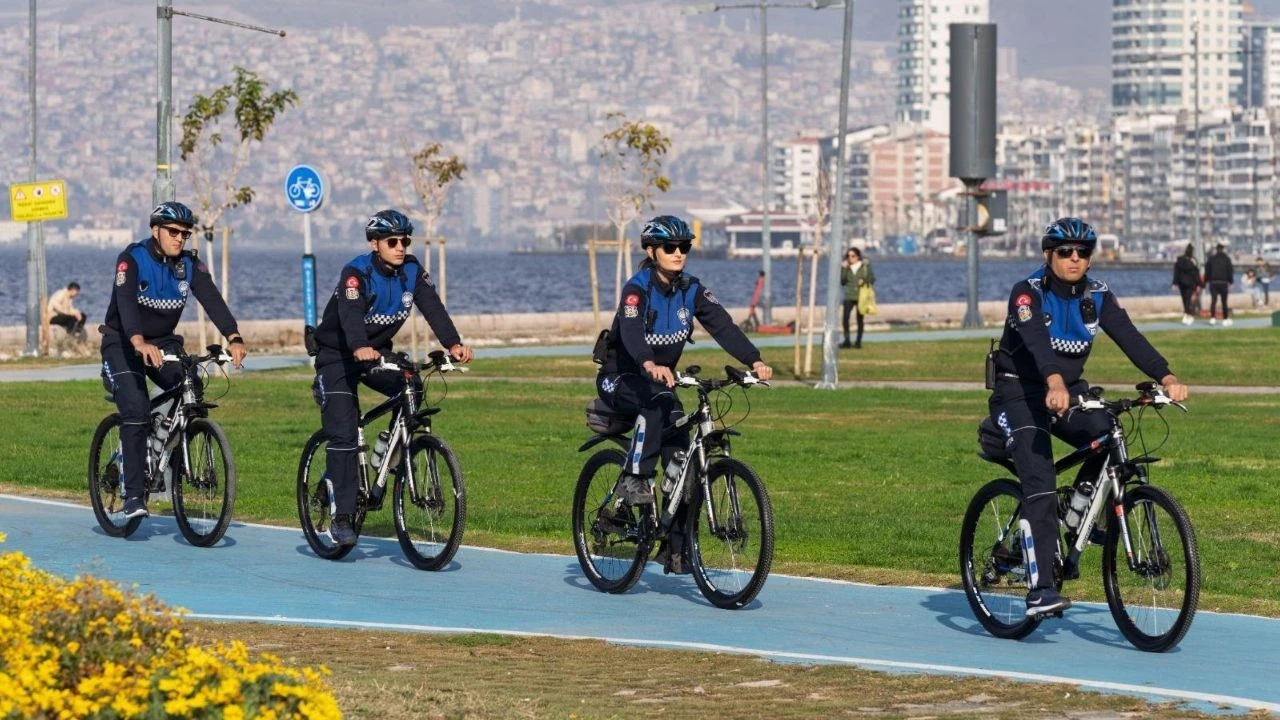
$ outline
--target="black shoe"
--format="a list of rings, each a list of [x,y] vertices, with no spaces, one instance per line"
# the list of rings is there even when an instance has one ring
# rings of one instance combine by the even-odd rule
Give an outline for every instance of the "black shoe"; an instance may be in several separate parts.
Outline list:
[[[1054,588],[1035,588],[1028,593],[1026,600],[1026,616],[1031,617],[1060,612],[1071,607],[1071,599],[1060,595]]]
[[[655,560],[663,565],[664,570],[664,574],[690,574],[689,562],[683,553],[671,553],[667,545],[664,544]]]
[[[125,519],[143,518],[149,517],[149,513],[143,498],[139,497],[127,498],[123,510],[123,515]]]
[[[598,522],[597,526],[601,532],[612,534],[626,534],[630,520],[627,516],[627,511],[620,507],[615,509],[607,505],[599,511],[597,518]]]
[[[855,349],[860,349],[862,348],[862,344],[860,340],[856,342],[851,346]]]
[[[337,545],[345,547],[355,546],[357,540],[357,536],[352,526],[350,517],[346,515],[339,515],[334,517],[329,529],[329,533],[332,539]]]
[[[851,342],[847,339],[840,343],[839,347],[843,349],[847,349],[852,347]]]

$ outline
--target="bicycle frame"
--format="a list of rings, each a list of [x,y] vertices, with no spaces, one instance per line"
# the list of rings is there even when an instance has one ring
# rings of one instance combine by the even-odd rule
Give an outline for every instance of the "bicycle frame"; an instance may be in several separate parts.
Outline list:
[[[189,370],[200,363],[199,359],[184,355],[164,354],[162,358],[164,362],[179,362],[183,367],[182,383],[151,398],[149,405],[151,412],[167,402],[173,402],[162,424],[167,430],[167,436],[157,456],[148,443],[146,457],[148,482],[152,485],[167,466],[174,450],[181,448],[181,458],[188,477],[193,476],[189,445],[186,439],[186,429],[192,417],[217,407],[216,404],[204,402],[197,392]],[[154,436],[154,429],[148,429],[148,440]],[[119,447],[120,457],[123,463],[123,450]],[[217,361],[217,357],[208,358]]]
[[[704,496],[710,497],[708,470],[713,454],[727,456],[731,453],[727,439],[717,440],[717,436],[739,433],[732,430],[717,430],[711,415],[711,408],[707,390],[694,378],[690,378],[680,386],[697,388],[699,397],[697,410],[679,417],[664,433],[664,445],[670,437],[678,435],[691,423],[695,425],[691,435],[684,459],[681,464],[677,481],[671,492],[666,494],[659,525],[663,533],[669,531],[680,503],[690,499],[693,485],[688,482],[691,467],[695,468]],[[712,502],[706,504],[709,527],[718,527]],[[737,505],[737,497],[732,497],[733,503]],[[736,488],[731,488],[731,492],[736,493]]]
[[[401,452],[401,458],[413,499],[421,501],[421,494],[418,488],[411,453],[407,452],[413,435],[417,432],[431,433],[431,417],[441,410],[437,407],[427,407],[415,410],[418,400],[418,395],[411,380],[421,372],[441,367],[438,361],[421,368],[410,369],[396,367],[397,371],[401,372],[404,386],[401,392],[388,398],[362,416],[357,427],[358,460],[357,464],[360,493],[366,498],[370,497],[373,486],[385,487],[392,469],[391,460],[397,451]],[[367,425],[387,413],[391,413],[387,446],[371,483],[368,474],[366,453],[369,449],[366,440],[364,430]]]

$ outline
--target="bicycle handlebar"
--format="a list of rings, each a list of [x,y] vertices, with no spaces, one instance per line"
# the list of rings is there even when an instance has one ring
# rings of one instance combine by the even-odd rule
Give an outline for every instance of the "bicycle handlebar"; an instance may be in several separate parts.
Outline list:
[[[715,390],[732,385],[745,388],[752,385],[770,386],[769,382],[761,380],[750,371],[742,371],[730,365],[725,366],[726,377],[722,379],[714,379],[704,380],[697,377],[702,369],[697,365],[691,365],[682,373],[676,372],[676,385],[680,387],[697,387],[707,391]]]
[[[1103,387],[1092,387],[1077,397],[1077,402],[1071,406],[1069,410],[1095,411],[1100,410],[1115,414],[1128,411],[1135,407],[1150,406],[1158,408],[1167,405],[1172,405],[1187,413],[1187,409],[1184,404],[1172,400],[1165,392],[1163,387],[1152,381],[1146,381],[1135,386],[1139,393],[1136,399],[1124,398],[1114,401],[1102,400]]]
[[[453,364],[453,358],[444,351],[436,350],[428,354],[429,361],[425,363],[415,363],[404,353],[391,353],[383,354],[377,362],[370,367],[369,372],[387,371],[396,372],[410,372],[418,374],[437,369],[442,373],[455,372],[469,372],[469,367]]]
[[[207,354],[192,357],[184,352],[178,354],[162,353],[162,363],[177,362],[186,365],[195,365],[211,361],[221,365],[232,362],[233,358],[228,354],[222,346],[216,344],[207,346]]]

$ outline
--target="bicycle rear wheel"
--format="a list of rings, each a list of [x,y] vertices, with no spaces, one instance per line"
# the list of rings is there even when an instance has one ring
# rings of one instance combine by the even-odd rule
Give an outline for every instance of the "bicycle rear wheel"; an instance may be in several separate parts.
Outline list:
[[[1133,552],[1133,568],[1129,563],[1119,529],[1120,522],[1109,522],[1103,549],[1103,580],[1109,607],[1122,634],[1138,649],[1153,652],[1167,651],[1177,645],[1189,629],[1198,605],[1200,578],[1198,547],[1191,523],[1185,511],[1169,493],[1153,486],[1138,486],[1127,491],[1124,504]]]
[[[962,522],[960,545],[960,568],[966,597],[977,619],[988,632],[997,637],[1007,639],[1020,639],[1035,630],[1042,618],[1026,616],[1027,571],[1023,561],[1023,540],[1020,528],[1022,493],[1019,483],[1000,478],[981,487],[970,503]]]
[[[354,546],[345,546],[335,543],[329,533],[333,515],[332,488],[325,474],[327,465],[327,437],[321,429],[313,434],[304,447],[298,471],[296,496],[300,525],[308,544],[317,555],[325,559],[336,560],[345,557]],[[361,503],[353,521],[353,526],[358,536],[364,520],[365,510]]]
[[[397,473],[393,506],[397,537],[407,558],[415,567],[425,570],[438,570],[449,563],[458,549],[464,532],[467,506],[464,481],[457,457],[444,441],[434,435],[419,435],[412,441],[410,458],[413,469],[413,478],[406,478],[403,471]]]
[[[653,503],[633,507],[612,494],[624,466],[625,456],[621,450],[611,448],[599,451],[588,459],[580,474],[574,493],[572,526],[575,550],[580,564],[589,581],[601,591],[617,594],[628,591],[642,574],[653,544]]]
[[[749,465],[732,458],[720,458],[708,467],[710,498],[696,497],[689,509],[686,545],[694,579],[705,597],[715,606],[726,609],[739,609],[749,604],[758,594],[767,580],[773,558],[774,542],[773,512],[763,481]],[[708,502],[716,521],[713,526],[702,508]]]
[[[140,526],[141,518],[126,519],[123,515],[124,500],[123,473],[123,453],[120,438],[121,420],[119,414],[112,414],[102,420],[95,431],[91,442],[88,467],[88,486],[91,503],[98,523],[106,534],[113,537],[128,537]]]
[[[196,546],[207,547],[217,543],[224,535],[233,513],[236,490],[236,470],[229,443],[220,426],[208,419],[194,418],[186,429],[186,441],[191,468],[189,477],[181,462],[176,463],[172,492],[177,525],[187,541]]]

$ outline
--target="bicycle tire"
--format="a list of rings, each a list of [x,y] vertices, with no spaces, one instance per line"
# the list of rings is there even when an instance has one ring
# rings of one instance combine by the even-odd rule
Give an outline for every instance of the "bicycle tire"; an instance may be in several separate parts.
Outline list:
[[[1022,544],[1019,523],[1021,516],[1022,490],[1019,483],[1006,479],[996,479],[979,489],[969,504],[962,522],[959,552],[961,576],[966,596],[976,619],[991,635],[1005,639],[1021,639],[1035,630],[1044,618],[1025,616],[1026,570],[1022,566]],[[978,527],[984,523],[981,534]]]
[[[219,425],[211,420],[203,418],[194,418],[188,424],[184,441],[187,445],[193,473],[187,477],[183,467],[182,477],[174,473],[172,487],[175,518],[180,531],[187,541],[196,547],[210,547],[222,539],[230,522],[234,509],[237,479],[234,459],[228,439]]]
[[[699,491],[691,503],[686,528],[686,547],[693,577],[704,597],[715,606],[724,609],[740,609],[751,603],[763,588],[771,568],[774,549],[774,524],[772,506],[763,482],[753,468],[740,460],[725,457],[715,460],[708,468],[708,485],[710,489],[712,508],[719,524],[715,529],[708,529],[702,507],[707,500]],[[749,498],[741,492],[744,486],[749,492]],[[748,499],[753,507],[747,507]]]
[[[1176,646],[1189,630],[1197,608],[1201,580],[1198,547],[1190,519],[1179,503],[1166,490],[1148,485],[1131,488],[1126,492],[1124,506],[1130,532],[1135,561],[1139,563],[1157,562],[1158,575],[1152,577],[1150,565],[1138,572],[1130,569],[1117,522],[1109,522],[1103,548],[1103,581],[1109,607],[1120,631],[1137,649],[1150,652],[1164,652]],[[1170,526],[1176,531],[1180,549],[1170,547]],[[1126,592],[1124,578],[1135,579],[1133,594]],[[1155,512],[1157,508],[1167,514],[1167,519],[1160,519]],[[1178,573],[1175,568],[1179,558],[1185,571]],[[1144,600],[1143,606],[1134,603],[1140,597]]]
[[[634,507],[616,500],[611,494],[626,462],[625,454],[615,447],[598,451],[588,459],[580,473],[574,492],[572,527],[575,551],[584,574],[595,587],[606,593],[619,594],[627,592],[642,575],[653,545],[654,505],[650,503]],[[608,514],[602,527],[602,512]]]
[[[334,543],[328,533],[329,524],[332,520],[331,509],[327,492],[317,481],[324,479],[327,458],[323,448],[327,445],[327,437],[322,429],[314,433],[305,445],[300,461],[297,479],[296,498],[301,529],[308,544],[319,557],[330,560],[337,560],[346,556],[354,546],[345,546]],[[364,521],[365,509],[360,506],[353,521],[353,528],[358,536]],[[320,462],[316,466],[317,456]]]
[[[393,508],[397,536],[406,558],[416,567],[423,570],[435,571],[448,565],[460,546],[466,523],[467,503],[464,479],[457,457],[448,444],[436,436],[423,434],[414,438],[410,446],[410,457],[415,475],[412,486],[403,470],[396,473]],[[441,459],[448,472],[448,487],[443,487],[439,471]],[[416,522],[405,516],[411,509],[417,509]],[[413,497],[415,490],[420,496],[417,500]]]
[[[119,435],[121,420],[119,413],[114,413],[102,419],[94,433],[90,446],[87,477],[90,499],[98,524],[107,535],[113,537],[130,537],[140,525],[142,518],[127,519],[123,517],[124,496],[123,491],[123,461]],[[103,450],[109,447],[107,458],[102,457]]]

